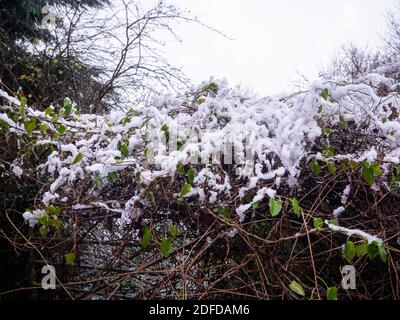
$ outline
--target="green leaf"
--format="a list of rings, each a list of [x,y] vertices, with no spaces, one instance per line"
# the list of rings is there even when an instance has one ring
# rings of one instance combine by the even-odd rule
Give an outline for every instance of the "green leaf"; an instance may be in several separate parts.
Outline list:
[[[56,128],[57,132],[61,135],[63,135],[65,133],[66,129],[66,127],[60,124],[61,125],[57,125]]]
[[[25,129],[29,135],[35,130],[37,125],[37,121],[36,118],[32,118],[29,120],[24,121],[24,125]]]
[[[56,216],[59,216],[61,212],[61,209],[54,206],[50,204],[51,205],[46,206],[45,208],[45,212],[49,214],[52,214]]]
[[[231,215],[230,216],[230,212],[227,208],[223,207],[219,207],[221,208],[218,208],[218,215],[219,215],[225,218],[226,219],[230,219]]]
[[[351,264],[356,256],[356,249],[354,243],[351,241],[347,241],[343,252],[343,257]]]
[[[379,247],[377,243],[375,242],[373,242],[368,245],[368,250],[367,248],[368,255],[370,259],[370,260],[374,260],[380,253],[379,251]]]
[[[102,185],[102,180],[100,176],[96,175],[94,178],[94,182],[97,187],[98,185],[98,187]]]
[[[51,220],[49,216],[50,215],[45,214],[41,216],[38,220],[41,225],[49,225],[51,224]]]
[[[166,132],[170,131],[169,130],[169,128],[167,124],[165,124],[161,127],[161,131]]]
[[[382,176],[383,172],[381,168],[376,164],[373,164],[371,167],[375,176]]]
[[[185,175],[185,170],[183,165],[179,163],[178,165],[177,163],[177,171],[180,177],[184,177]]]
[[[301,217],[301,208],[297,199],[295,197],[291,199],[290,198],[292,208],[296,216],[299,218]]]
[[[205,99],[204,98],[200,98],[197,100],[197,104],[200,105],[205,102]]]
[[[171,226],[170,233],[173,239],[176,239],[178,232],[178,227],[176,225],[172,225],[174,226]]]
[[[321,104],[318,109],[318,113],[322,113],[323,109],[323,107]]]
[[[330,128],[324,128],[323,130],[323,134],[327,136],[330,136],[328,135],[332,134],[332,129]]]
[[[269,201],[269,211],[272,217],[274,217],[278,216],[282,209],[282,201],[280,200],[276,200],[272,198],[270,198]]]
[[[312,172],[315,176],[319,176],[321,172],[321,168],[320,165],[319,165],[317,160],[315,160],[311,162],[310,167],[310,168]]]
[[[78,153],[72,163],[74,165],[78,163],[83,159],[83,155],[80,153]]]
[[[327,101],[329,96],[329,92],[327,88],[326,88],[321,92],[320,96],[326,101]]]
[[[335,226],[339,226],[339,223],[337,219],[333,219],[329,221],[329,223]]]
[[[75,262],[75,253],[71,252],[69,254],[68,252],[65,256],[65,258],[67,265],[73,265]]]
[[[342,117],[340,117],[339,126],[339,128],[342,132],[345,128],[347,123],[345,119]]]
[[[188,182],[192,185],[197,174],[195,170],[192,168],[190,168],[188,172]]]
[[[360,244],[357,245],[356,248],[357,257],[361,258],[361,257],[365,256],[368,252],[368,243],[369,242],[365,241]]]
[[[39,229],[40,236],[41,235],[44,239],[47,235],[47,227],[44,225],[42,225]]]
[[[64,109],[64,113],[65,115],[69,115],[71,113],[72,109],[72,103],[70,99],[69,98],[65,98],[63,104]]]
[[[143,233],[140,243],[143,250],[147,249],[150,244],[152,237],[152,233],[150,229],[146,226]]]
[[[337,288],[335,287],[328,287],[327,290],[327,300],[331,301],[336,300],[337,300]]]
[[[328,171],[334,176],[336,176],[336,167],[334,162],[328,162],[327,167],[328,167]]]
[[[112,172],[108,173],[107,177],[113,182],[115,182],[119,180],[119,173],[115,171],[116,172]]]
[[[171,242],[172,241],[168,238],[163,238],[161,244],[161,251],[164,257],[167,258],[170,256]]]
[[[207,85],[203,88],[203,91],[211,91],[215,93],[217,93],[219,89],[219,86],[215,83],[213,82]]]
[[[356,161],[352,160],[349,161],[349,166],[354,170],[358,170],[359,166],[359,165]]]
[[[324,222],[322,218],[320,217],[316,218],[313,218],[313,224],[314,228],[319,230],[323,228]]]
[[[129,155],[129,150],[126,144],[120,144],[119,149],[119,150],[123,156],[128,157]]]
[[[335,154],[335,150],[333,146],[331,146],[327,147],[327,148],[323,150],[323,154],[325,158],[326,157],[329,158],[334,156]]]
[[[365,182],[369,185],[373,185],[375,183],[374,172],[369,163],[365,161],[364,161],[362,165],[362,177]]]
[[[192,187],[191,184],[187,183],[184,185],[183,186],[181,192],[181,196],[184,196],[189,193]]]
[[[48,127],[46,123],[43,123],[39,124],[40,131],[44,134],[48,131],[47,130]]]
[[[387,263],[388,255],[383,244],[379,246],[379,255],[381,259],[381,260],[383,263]]]
[[[290,289],[295,293],[299,295],[304,297],[305,295],[305,293],[303,287],[296,281],[292,281],[289,286]]]

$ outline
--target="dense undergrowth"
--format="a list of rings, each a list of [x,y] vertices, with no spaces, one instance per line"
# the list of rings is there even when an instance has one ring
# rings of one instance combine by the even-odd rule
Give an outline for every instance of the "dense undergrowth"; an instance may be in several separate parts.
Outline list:
[[[181,298],[336,299],[400,299],[399,225],[400,211],[399,197],[400,157],[399,87],[396,82],[376,72],[365,77],[357,84],[335,81],[315,82],[309,90],[286,97],[258,98],[238,88],[231,88],[223,81],[205,83],[181,97],[157,96],[149,105],[123,112],[112,112],[106,115],[79,114],[77,106],[67,97],[62,105],[47,106],[44,112],[30,107],[26,97],[13,97],[1,90],[0,122],[2,186],[13,188],[8,197],[18,203],[18,196],[31,205],[26,209],[4,202],[4,229],[2,237],[12,245],[16,253],[27,251],[32,253],[32,282],[39,281],[42,264],[54,264],[58,277],[56,298]],[[356,271],[356,289],[343,290],[341,267],[352,264]]]

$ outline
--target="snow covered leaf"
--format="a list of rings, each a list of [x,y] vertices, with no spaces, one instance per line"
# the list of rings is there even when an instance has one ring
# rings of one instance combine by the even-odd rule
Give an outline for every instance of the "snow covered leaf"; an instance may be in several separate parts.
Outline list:
[[[181,196],[184,196],[189,193],[192,187],[191,184],[187,183],[183,185],[181,192]]]
[[[119,148],[118,148],[121,153],[124,157],[128,157],[129,155],[129,150],[126,144],[120,144]]]
[[[326,88],[321,92],[320,96],[326,101],[327,101],[329,96],[329,92],[327,88]]]
[[[304,297],[305,295],[305,293],[303,287],[296,281],[292,281],[289,286],[290,289],[295,293],[299,295]]]
[[[80,162],[83,158],[83,155],[80,153],[78,153],[74,159],[72,163],[72,164],[76,164]]]
[[[278,216],[282,209],[282,201],[280,200],[276,200],[272,198],[270,198],[269,201],[269,211],[272,217],[274,217]]]
[[[36,118],[32,118],[29,120],[24,121],[24,125],[25,129],[29,135],[35,130],[37,125],[37,121]]]
[[[188,182],[191,184],[193,184],[194,179],[196,176],[196,171],[192,168],[190,168],[188,172]]]

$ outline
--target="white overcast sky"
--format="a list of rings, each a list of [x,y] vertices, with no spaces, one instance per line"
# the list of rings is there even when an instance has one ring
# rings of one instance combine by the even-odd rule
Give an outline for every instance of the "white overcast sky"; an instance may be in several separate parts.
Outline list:
[[[316,78],[321,67],[338,51],[342,44],[352,41],[374,48],[378,43],[379,35],[385,31],[385,11],[396,3],[396,0],[230,0],[171,0],[171,2],[190,10],[192,14],[200,16],[202,21],[232,37],[235,40],[228,40],[196,24],[179,24],[176,28],[177,34],[182,38],[182,43],[174,42],[168,43],[165,50],[168,60],[173,64],[180,67],[196,84],[211,77],[227,79],[231,85],[241,84],[246,87],[252,88],[261,95],[280,93],[287,90],[294,80],[299,80],[298,71],[311,80]]]

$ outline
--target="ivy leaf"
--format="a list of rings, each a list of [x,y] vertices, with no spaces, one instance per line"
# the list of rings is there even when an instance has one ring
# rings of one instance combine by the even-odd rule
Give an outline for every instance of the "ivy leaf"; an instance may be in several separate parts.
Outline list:
[[[368,252],[368,244],[367,240],[356,246],[357,257],[361,258],[361,257],[365,256]]]
[[[66,264],[69,265],[73,265],[75,262],[75,253],[71,252],[69,254],[68,252],[65,256]]]
[[[46,123],[41,123],[40,125],[39,123],[39,128],[42,133],[44,134],[48,131],[47,130],[48,127]]]
[[[295,293],[299,295],[304,297],[305,295],[305,293],[303,287],[296,281],[292,281],[289,286],[290,289]]]
[[[326,88],[321,92],[320,96],[326,101],[327,101],[329,96],[329,92],[327,88]]]
[[[69,115],[71,113],[72,109],[72,102],[69,98],[65,98],[63,102],[64,112],[65,115]]]
[[[57,132],[61,135],[63,135],[65,133],[66,129],[66,127],[60,124],[61,125],[57,125],[56,128]]]
[[[375,182],[374,173],[373,169],[368,162],[364,161],[362,165],[362,177],[365,182],[369,185],[373,185]]]
[[[28,135],[32,135],[30,134],[35,130],[37,125],[37,121],[36,118],[32,118],[29,120],[24,121],[24,125],[26,132],[27,130]]]
[[[83,159],[83,155],[80,153],[78,153],[72,163],[74,165],[78,163]]]
[[[320,165],[319,165],[317,160],[315,160],[311,162],[310,167],[310,168],[312,172],[315,176],[319,176],[321,172],[321,168]]]
[[[316,218],[313,218],[313,224],[314,228],[319,230],[323,228],[324,222],[322,218],[320,217]]]
[[[219,207],[221,208],[218,208],[218,214],[226,219],[230,219],[231,215],[230,216],[230,212],[227,208],[223,207]]]
[[[41,235],[44,239],[47,235],[47,227],[44,225],[42,225],[39,229],[40,236]]]
[[[282,201],[280,200],[276,200],[272,198],[270,198],[269,201],[269,210],[272,217],[274,217],[278,216],[282,209]]]
[[[327,300],[331,301],[336,300],[337,300],[337,288],[335,287],[328,287],[327,290]]]
[[[110,179],[113,182],[115,182],[119,180],[119,173],[117,172],[109,172],[107,176],[109,180]]]
[[[178,227],[176,225],[172,225],[174,226],[171,226],[170,232],[173,239],[176,239],[178,232]]]
[[[161,127],[161,131],[166,132],[170,131],[169,130],[169,128],[167,124],[165,124]]]
[[[301,208],[297,199],[295,197],[291,199],[290,198],[292,208],[296,216],[299,218],[301,217]]]
[[[351,241],[347,241],[343,252],[343,257],[351,264],[356,256],[356,248],[353,242]]]
[[[196,176],[196,171],[192,168],[190,168],[188,172],[188,182],[191,184],[193,184],[194,180]]]
[[[328,162],[328,171],[334,176],[336,176],[336,167],[334,163],[335,162]]]
[[[184,196],[189,193],[192,187],[191,184],[187,183],[184,185],[183,186],[181,192],[181,196]]]
[[[373,260],[380,254],[378,244],[375,242],[373,242],[369,244],[367,249],[368,255],[371,261],[372,260]]]
[[[168,238],[163,238],[161,244],[161,251],[164,257],[167,258],[170,256],[171,242],[172,241]]]
[[[124,157],[128,157],[129,155],[129,150],[126,144],[120,144],[119,149],[119,150]]]
[[[97,187],[98,185],[98,187],[102,185],[102,180],[100,176],[96,175],[94,178],[94,182]]]
[[[185,170],[183,165],[179,163],[177,166],[177,171],[180,177],[184,177],[185,175]]]
[[[140,243],[143,250],[147,249],[150,244],[150,242],[152,238],[152,233],[150,229],[146,226],[143,233]]]
[[[385,249],[383,244],[379,246],[379,255],[381,259],[382,262],[385,263],[387,262],[388,256],[388,255]]]

